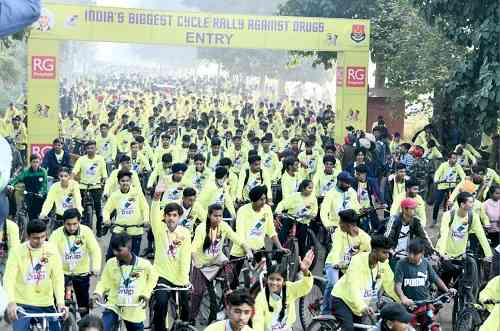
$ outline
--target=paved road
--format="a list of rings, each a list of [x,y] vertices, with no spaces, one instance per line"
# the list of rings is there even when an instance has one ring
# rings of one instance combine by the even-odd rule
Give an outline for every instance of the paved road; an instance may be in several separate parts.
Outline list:
[[[451,305],[447,305],[441,312],[439,315],[439,319],[443,330],[446,331],[452,331],[451,318]],[[109,241],[110,234],[100,239],[98,239],[104,255],[106,251]],[[438,232],[439,227],[432,228],[428,227],[427,228],[428,233],[434,242],[437,240]],[[4,324],[4,322],[0,322],[0,330],[11,330],[11,327]],[[313,272],[316,275],[322,275],[321,266],[317,266]],[[302,328],[298,322],[293,327],[293,331],[302,331]],[[94,277],[91,282],[91,288],[92,290],[95,286],[96,281]],[[431,209],[427,208],[428,219],[431,219]],[[145,236],[142,243],[143,247],[146,243],[146,239]],[[319,254],[323,254],[326,252],[322,252]],[[96,313],[101,314],[97,310]],[[201,330],[204,328],[200,327],[199,329]]]

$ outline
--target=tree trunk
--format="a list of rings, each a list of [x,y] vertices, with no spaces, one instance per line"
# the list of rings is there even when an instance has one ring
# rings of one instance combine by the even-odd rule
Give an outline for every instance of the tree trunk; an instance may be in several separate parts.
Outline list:
[[[386,78],[385,69],[385,61],[384,56],[380,54],[375,56],[376,65],[375,76],[375,88],[377,89],[381,89],[385,88],[385,82]]]

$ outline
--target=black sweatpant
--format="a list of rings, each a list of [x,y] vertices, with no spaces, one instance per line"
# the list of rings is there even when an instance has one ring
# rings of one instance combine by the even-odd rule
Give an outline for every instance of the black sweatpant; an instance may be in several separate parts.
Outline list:
[[[154,315],[153,322],[155,331],[166,331],[165,322],[166,317],[169,303],[170,295],[175,295],[175,293],[167,291],[158,291],[154,293]],[[190,313],[189,291],[179,291],[180,301],[180,312],[181,314],[180,319],[183,321],[189,321]],[[178,285],[173,284],[164,278],[160,277],[157,284],[164,284],[168,286],[174,287],[178,287]]]
[[[354,331],[353,323],[362,323],[362,317],[353,314],[349,307],[339,298],[335,297],[332,297],[332,302],[333,314],[339,323],[342,331]]]

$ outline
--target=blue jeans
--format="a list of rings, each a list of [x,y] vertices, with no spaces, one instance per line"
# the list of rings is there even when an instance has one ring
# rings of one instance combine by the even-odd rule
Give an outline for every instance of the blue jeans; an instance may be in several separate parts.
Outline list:
[[[339,278],[339,270],[335,268],[330,264],[326,264],[324,269],[327,281],[325,286],[323,302],[321,309],[321,315],[330,315],[332,312],[332,295],[331,293],[335,284]]]
[[[30,323],[31,319],[27,318],[23,318],[23,314],[18,312],[18,319],[12,322],[12,327],[13,331],[25,331],[29,330]],[[18,306],[23,308],[27,313],[55,313],[56,311],[54,307],[40,307],[28,305],[20,304]],[[61,329],[60,321],[55,318],[49,318],[47,319],[49,331],[60,331]]]
[[[103,324],[104,328],[104,331],[111,331],[115,328],[114,327],[118,322],[119,317],[118,316],[114,311],[107,309],[105,309],[102,315]],[[137,323],[126,321],[124,321],[127,330],[130,331],[142,331],[144,330],[144,326],[143,322]]]

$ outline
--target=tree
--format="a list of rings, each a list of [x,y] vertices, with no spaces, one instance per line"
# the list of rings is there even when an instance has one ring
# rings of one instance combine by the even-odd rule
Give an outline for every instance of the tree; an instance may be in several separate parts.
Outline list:
[[[288,0],[280,8],[280,15],[366,19],[371,19],[371,37],[370,44],[372,61],[377,64],[376,79],[376,87],[380,88],[385,86],[400,91],[407,101],[416,102],[421,94],[433,93],[438,84],[447,79],[452,69],[462,58],[464,50],[451,41],[447,39],[437,30],[428,25],[420,16],[408,0],[355,0],[351,1],[333,0]],[[330,52],[297,52],[303,56],[313,56],[316,65],[320,64],[327,68],[333,66],[337,54]]]
[[[451,101],[442,111],[448,116],[443,121],[455,120],[465,137],[478,136],[482,132],[494,132],[498,127],[498,121],[500,106],[500,2],[496,0],[464,1],[454,0],[412,0],[415,6],[419,9],[422,16],[428,23],[442,31],[449,40],[467,49],[464,60],[456,66],[448,82],[446,82],[441,98]]]

